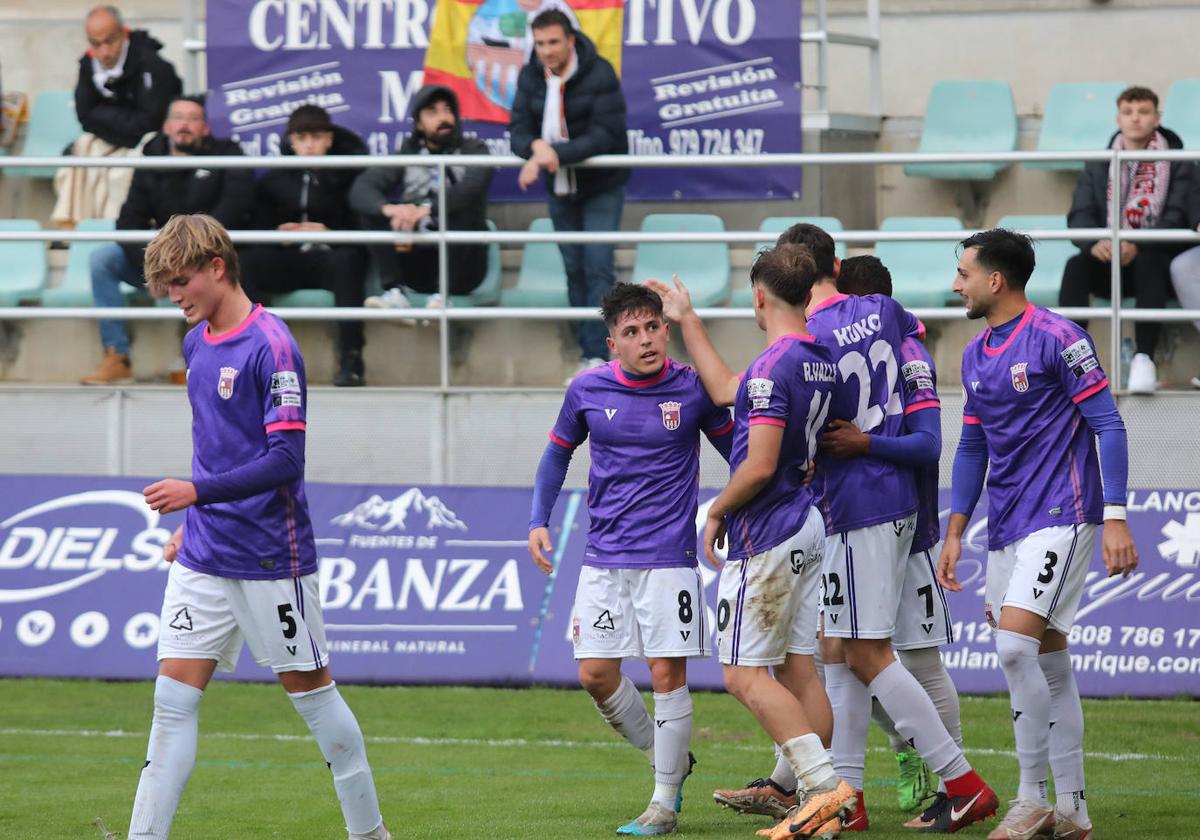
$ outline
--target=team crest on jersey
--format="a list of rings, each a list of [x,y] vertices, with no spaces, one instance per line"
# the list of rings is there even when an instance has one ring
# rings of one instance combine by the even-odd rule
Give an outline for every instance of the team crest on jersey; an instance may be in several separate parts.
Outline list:
[[[227,400],[231,398],[233,393],[235,379],[239,372],[238,369],[231,367],[221,367],[217,388],[220,397]]]
[[[1030,385],[1027,370],[1028,363],[1023,362],[1012,365],[1010,369],[1014,389],[1019,392],[1025,392],[1029,390]]]
[[[676,401],[670,401],[659,404],[662,414],[663,425],[669,430],[674,431],[680,427],[681,419],[681,403]]]

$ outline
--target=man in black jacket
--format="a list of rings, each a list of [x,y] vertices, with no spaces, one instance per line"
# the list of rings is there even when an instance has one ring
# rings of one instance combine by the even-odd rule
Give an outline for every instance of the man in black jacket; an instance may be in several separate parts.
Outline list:
[[[1111,264],[1117,258],[1121,267],[1122,295],[1135,295],[1137,308],[1165,308],[1171,288],[1169,268],[1172,257],[1180,250],[1178,244],[1121,242],[1120,252],[1113,255],[1110,239],[1074,240],[1081,252],[1066,263],[1058,304],[1065,307],[1088,307],[1091,295],[1107,298],[1111,293]],[[1121,229],[1179,228],[1188,226],[1187,197],[1193,166],[1187,161],[1139,161],[1122,163],[1120,186]],[[1129,87],[1118,96],[1117,128],[1109,147],[1128,150],[1162,150],[1182,148],[1182,141],[1174,132],[1160,126],[1157,94],[1145,87]],[[1080,176],[1068,216],[1068,226],[1074,228],[1094,228],[1110,226],[1111,186],[1107,162],[1088,162]],[[1157,373],[1153,358],[1162,326],[1156,323],[1137,322],[1135,326],[1136,353],[1130,365],[1127,387],[1132,393],[1153,393],[1157,388]]]
[[[531,23],[535,53],[521,71],[510,119],[512,153],[529,160],[519,173],[519,185],[526,190],[544,172],[550,215],[556,231],[618,231],[624,202],[624,186],[629,176],[628,169],[572,169],[570,165],[600,154],[625,154],[628,149],[625,120],[625,101],[614,69],[583,33],[575,31],[568,17],[560,10],[551,8],[537,15]],[[615,281],[612,243],[559,245],[568,279],[568,296],[572,305],[596,308]],[[580,371],[607,360],[607,328],[598,318],[576,326],[581,358]]]
[[[350,192],[350,204],[367,229],[415,232],[437,230],[439,219],[437,169],[432,167],[367,168],[356,180]],[[400,155],[486,155],[490,151],[480,139],[462,137],[459,104],[455,93],[447,87],[432,85],[421,88],[412,99],[411,112],[414,129],[401,146]],[[445,306],[438,292],[438,247],[434,244],[423,245],[371,246],[385,288],[384,295],[366,298],[364,305],[377,308],[409,308],[411,304],[401,286],[430,296],[427,307]],[[487,194],[494,171],[491,167],[446,166],[446,213],[448,230],[486,230]],[[449,294],[467,294],[481,283],[487,271],[487,246],[480,243],[448,247]]]
[[[367,255],[365,247],[306,242],[293,245],[253,245],[240,251],[243,289],[254,302],[267,303],[271,294],[307,288],[323,288],[333,292],[336,307],[356,307],[363,304]],[[314,232],[358,229],[349,205],[349,190],[361,169],[321,169],[271,169],[257,184],[252,225],[255,229]],[[316,105],[303,105],[290,114],[281,153],[286,156],[367,155],[366,143],[353,131],[333,124],[327,111]],[[362,352],[364,337],[362,321],[338,321],[338,370],[333,383],[339,386],[360,386],[365,384]]]
[[[253,200],[254,183],[251,169],[205,169],[200,161],[195,169],[138,169],[115,226],[119,230],[159,229],[175,214],[207,213],[228,229],[245,228]],[[170,103],[162,131],[144,146],[145,156],[182,156],[241,155],[240,147],[233,141],[211,138],[202,100],[195,97],[178,97]],[[93,295],[97,307],[120,307],[125,305],[121,283],[143,288],[143,244],[109,244],[93,251],[90,260]],[[129,336],[123,321],[101,319],[99,326],[104,356],[98,368],[80,381],[86,385],[128,384],[133,381],[129,358]]]

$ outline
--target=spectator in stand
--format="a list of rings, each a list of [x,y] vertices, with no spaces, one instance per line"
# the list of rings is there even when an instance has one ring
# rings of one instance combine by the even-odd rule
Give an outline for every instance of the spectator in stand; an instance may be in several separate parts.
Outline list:
[[[79,59],[79,73],[75,91],[76,114],[85,133],[73,143],[69,153],[80,157],[137,155],[142,143],[161,127],[171,100],[181,93],[182,86],[173,66],[158,54],[163,45],[143,30],[129,30],[116,6],[96,6],[86,17],[85,26],[89,50]],[[124,166],[110,169],[60,169],[54,182],[59,196],[51,218],[60,227],[71,227],[82,218],[116,218],[129,189],[133,170]]]
[[[1089,306],[1091,294],[1107,298],[1111,292],[1111,260],[1120,261],[1122,294],[1135,296],[1137,308],[1164,308],[1170,293],[1170,261],[1180,248],[1170,243],[1136,243],[1123,241],[1117,254],[1112,253],[1110,238],[1074,240],[1081,252],[1066,263],[1058,304],[1065,307]],[[1185,161],[1133,161],[1122,164],[1119,187],[1120,227],[1125,230],[1187,227],[1187,200],[1193,165]],[[1182,148],[1182,141],[1175,133],[1161,126],[1157,95],[1146,87],[1129,87],[1117,97],[1117,131],[1110,142],[1110,148],[1130,150],[1165,150]],[[1109,163],[1101,161],[1087,163],[1078,181],[1068,218],[1070,228],[1099,228],[1111,225],[1109,211],[1113,187],[1109,178]],[[1137,321],[1135,328],[1136,353],[1131,362],[1127,386],[1131,393],[1153,393],[1157,388],[1157,370],[1153,360],[1162,324]]]
[[[1200,246],[1190,248],[1179,255],[1173,260],[1170,266],[1171,279],[1180,304],[1185,309],[1200,309]],[[1200,169],[1194,168],[1189,186],[1187,204],[1187,225],[1193,229],[1200,230]],[[1190,383],[1194,388],[1200,389],[1200,375],[1191,378]],[[1200,331],[1200,321],[1195,321],[1195,326]]]
[[[245,228],[252,206],[254,193],[253,171],[249,169],[206,169],[201,160],[195,169],[137,169],[130,190],[116,223],[117,230],[160,229],[175,214],[207,213],[228,229]],[[145,145],[145,156],[184,156],[241,155],[240,147],[233,141],[211,137],[202,98],[181,96],[171,102],[161,131]],[[124,307],[122,284],[144,289],[142,243],[108,244],[92,252],[90,263],[93,294],[97,307]],[[128,384],[133,381],[130,359],[130,339],[123,320],[100,320],[99,327],[104,356],[98,368],[80,381],[86,385]]]
[[[628,169],[574,169],[570,166],[600,154],[623,154],[628,151],[624,98],[614,69],[582,32],[577,32],[564,12],[551,8],[538,14],[531,23],[535,53],[521,71],[510,119],[512,153],[527,159],[518,176],[519,187],[526,190],[544,173],[549,212],[556,231],[619,231],[624,199],[624,186],[629,176]],[[573,306],[599,308],[603,295],[615,283],[614,246],[610,243],[559,245],[567,275],[569,301]],[[602,364],[608,357],[606,325],[598,318],[575,325],[581,356],[578,371]]]
[[[308,242],[284,245],[254,245],[241,250],[242,286],[252,301],[267,304],[271,294],[307,288],[322,288],[333,292],[336,307],[362,306],[368,257],[365,247]],[[349,191],[360,169],[321,169],[271,169],[257,184],[252,227],[267,230],[319,232],[357,228],[349,203]],[[303,105],[290,114],[281,154],[308,157],[328,155],[364,155],[369,152],[363,140],[350,129],[334,125],[327,111],[317,105]],[[360,386],[365,384],[363,358],[364,334],[362,321],[338,321],[338,370],[333,383],[338,386]]]
[[[355,181],[350,193],[350,204],[367,229],[406,232],[422,232],[438,230],[438,169],[431,167],[367,168]],[[413,132],[402,143],[400,155],[486,155],[490,151],[481,139],[462,136],[458,98],[448,87],[432,85],[421,88],[412,99]],[[412,305],[402,288],[431,296],[426,304],[430,309],[446,305],[439,292],[437,244],[371,246],[385,290],[381,296],[368,297],[363,304],[375,308],[408,308]],[[494,172],[492,168],[451,165],[446,167],[446,217],[449,230],[486,231],[487,194]],[[467,294],[481,283],[487,271],[487,245],[467,244],[448,247],[449,294]]]

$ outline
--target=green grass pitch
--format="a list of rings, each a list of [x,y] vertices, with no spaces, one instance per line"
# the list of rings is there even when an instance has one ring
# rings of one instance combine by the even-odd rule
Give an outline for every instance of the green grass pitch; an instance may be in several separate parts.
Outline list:
[[[362,723],[385,817],[396,838],[604,838],[643,809],[654,784],[644,758],[605,727],[584,692],[548,689],[384,688],[346,686],[341,689]],[[144,754],[152,703],[152,684],[0,679],[0,838],[100,838],[96,816],[123,839]],[[345,838],[329,775],[304,725],[278,686],[217,683],[210,687],[202,706],[198,760],[171,835],[178,840]],[[1098,840],[1121,837],[1192,840],[1200,835],[1192,810],[1200,806],[1200,704],[1190,700],[1154,701],[1086,701],[1089,805]],[[736,786],[769,772],[774,762],[768,741],[737,702],[723,694],[696,693],[693,749],[700,763],[686,785],[680,835],[698,838],[748,838],[768,820],[721,811],[709,797],[713,787]],[[1005,698],[963,698],[963,716],[969,759],[1004,800],[1014,795],[1017,770]],[[894,762],[873,727],[866,771],[871,838],[906,838],[892,788]],[[988,828],[975,825],[961,836],[983,838]]]

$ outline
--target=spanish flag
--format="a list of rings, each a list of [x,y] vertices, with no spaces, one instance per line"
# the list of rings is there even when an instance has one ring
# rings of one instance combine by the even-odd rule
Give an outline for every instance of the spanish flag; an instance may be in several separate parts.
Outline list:
[[[542,11],[552,8],[563,10],[595,44],[600,55],[608,60],[620,76],[624,0],[439,0],[436,5],[424,67],[424,84],[444,85],[457,93],[463,118],[505,124],[509,121],[509,111],[516,90],[517,76],[534,48],[529,23]]]

